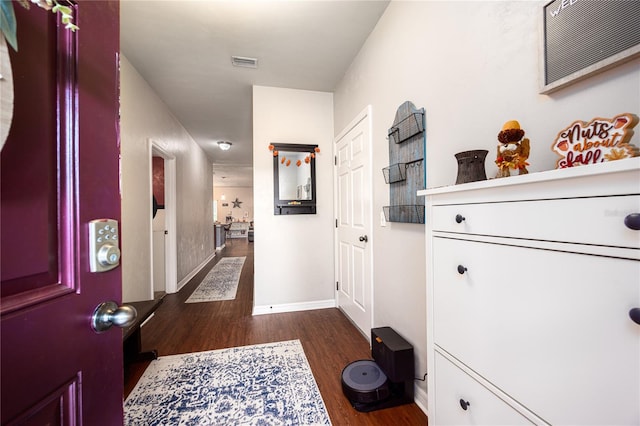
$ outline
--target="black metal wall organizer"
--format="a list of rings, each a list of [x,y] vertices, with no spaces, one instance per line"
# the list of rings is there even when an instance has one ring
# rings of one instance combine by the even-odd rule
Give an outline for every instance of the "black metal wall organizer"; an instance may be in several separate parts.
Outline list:
[[[394,183],[406,180],[407,172],[406,172],[409,167],[421,167],[422,165],[423,159],[419,159],[404,163],[397,163],[383,169],[383,173],[385,180],[386,184]]]
[[[424,131],[424,109],[417,110],[411,102],[407,101],[398,108],[393,126],[389,130],[388,134],[390,142],[393,142],[397,144],[401,143]],[[398,120],[398,113],[405,114]],[[412,107],[413,111],[401,111],[407,109]]]
[[[424,108],[417,109],[410,101],[406,101],[397,109],[393,125],[388,132],[390,165],[382,170],[386,183],[390,185],[390,205],[383,207],[385,219],[390,222],[417,223],[425,223],[425,205],[418,203],[417,191],[426,188],[425,145],[425,112]]]

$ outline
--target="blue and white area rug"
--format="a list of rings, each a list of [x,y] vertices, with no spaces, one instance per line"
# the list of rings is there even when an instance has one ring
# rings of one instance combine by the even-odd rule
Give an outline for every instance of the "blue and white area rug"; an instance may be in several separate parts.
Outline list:
[[[126,426],[157,425],[330,425],[330,419],[299,339],[273,343],[161,357],[151,363],[134,389],[124,403],[124,422]]]
[[[219,261],[205,277],[202,282],[184,303],[193,303],[217,301],[228,300],[232,300],[236,298],[237,289],[243,265],[245,261],[246,257],[224,257]]]

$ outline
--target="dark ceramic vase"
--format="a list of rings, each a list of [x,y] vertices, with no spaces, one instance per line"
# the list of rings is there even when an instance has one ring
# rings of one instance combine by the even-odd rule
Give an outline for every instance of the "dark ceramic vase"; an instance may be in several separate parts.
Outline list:
[[[487,150],[472,150],[470,151],[466,151],[455,154],[458,165],[458,172],[456,182],[458,184],[483,180],[487,180],[485,169],[485,159],[488,152]]]

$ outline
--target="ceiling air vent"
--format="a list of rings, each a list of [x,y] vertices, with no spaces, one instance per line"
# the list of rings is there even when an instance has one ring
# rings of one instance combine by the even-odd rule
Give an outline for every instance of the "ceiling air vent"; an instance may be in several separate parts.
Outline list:
[[[257,68],[258,60],[255,58],[244,57],[236,56],[232,56],[232,64],[235,66],[249,68]]]

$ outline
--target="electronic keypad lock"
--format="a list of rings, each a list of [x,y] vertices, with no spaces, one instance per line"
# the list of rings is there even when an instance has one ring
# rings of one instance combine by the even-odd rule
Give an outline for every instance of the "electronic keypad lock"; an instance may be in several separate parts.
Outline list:
[[[118,228],[118,222],[113,219],[97,219],[89,222],[90,272],[104,272],[113,269],[119,265],[120,256]]]

